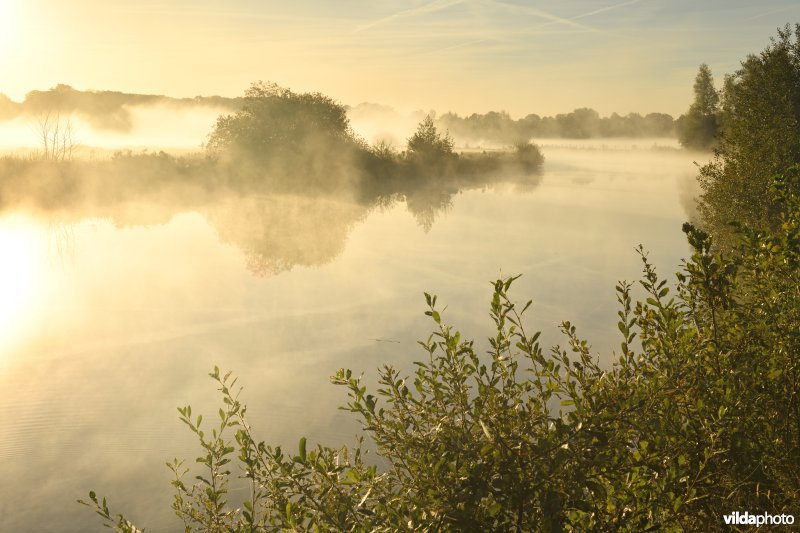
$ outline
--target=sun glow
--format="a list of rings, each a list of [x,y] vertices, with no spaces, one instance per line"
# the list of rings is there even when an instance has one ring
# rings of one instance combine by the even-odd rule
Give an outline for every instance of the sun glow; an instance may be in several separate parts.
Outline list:
[[[15,21],[13,0],[0,0],[0,58],[6,57],[14,38]]]
[[[40,286],[44,255],[41,246],[41,235],[31,228],[14,220],[10,221],[0,220],[0,350],[7,348],[13,339],[17,337],[24,325],[27,311],[31,308]]]

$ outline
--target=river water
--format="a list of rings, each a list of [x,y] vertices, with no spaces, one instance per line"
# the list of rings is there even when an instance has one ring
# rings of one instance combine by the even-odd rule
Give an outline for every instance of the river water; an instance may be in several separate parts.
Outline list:
[[[327,380],[340,366],[350,368],[370,382],[384,362],[410,370],[412,361],[425,355],[416,343],[433,329],[424,313],[423,291],[438,294],[445,319],[483,348],[491,326],[488,311],[492,279],[522,273],[511,292],[521,301],[533,298],[530,327],[542,330],[545,346],[561,341],[556,324],[569,319],[605,363],[617,344],[615,282],[638,279],[642,265],[633,248],[642,243],[659,271],[671,281],[688,249],[679,227],[689,216],[696,166],[668,139],[606,142],[541,142],[547,163],[536,179],[502,181],[367,205],[352,199],[292,194],[238,195],[184,202],[131,200],[89,209],[34,210],[8,207],[0,213],[0,506],[0,531],[81,531],[100,528],[91,511],[75,503],[92,489],[108,497],[112,508],[152,531],[179,530],[181,525],[171,510],[170,472],[163,464],[174,457],[195,458],[200,449],[177,417],[176,407],[189,404],[212,421],[220,402],[208,373],[215,365],[238,374],[255,431],[267,442],[293,445],[300,436],[330,445],[350,444],[358,431],[358,423],[336,408],[347,400],[344,391]]]

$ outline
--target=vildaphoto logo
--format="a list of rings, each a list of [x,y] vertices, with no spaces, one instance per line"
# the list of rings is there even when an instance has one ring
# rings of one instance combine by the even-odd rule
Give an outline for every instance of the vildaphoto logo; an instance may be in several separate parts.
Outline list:
[[[794,515],[788,514],[784,514],[772,515],[768,513],[757,514],[753,514],[746,512],[741,513],[737,511],[723,516],[725,525],[754,525],[757,527],[764,525],[792,525],[796,522]]]

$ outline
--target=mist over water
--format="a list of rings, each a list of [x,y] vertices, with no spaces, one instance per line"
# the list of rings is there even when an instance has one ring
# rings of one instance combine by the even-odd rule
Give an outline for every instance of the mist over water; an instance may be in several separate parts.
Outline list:
[[[348,117],[353,130],[366,141],[372,144],[383,142],[398,148],[404,147],[407,138],[411,136],[418,124],[424,117],[425,113],[421,111],[399,111],[391,107],[367,103],[363,103],[348,109]]]
[[[218,117],[238,111],[245,103],[241,98],[208,97],[176,98],[159,95],[144,95],[105,91],[81,91],[66,85],[58,85],[46,91],[32,91],[20,102],[14,102],[0,92],[0,153],[18,153],[38,149],[41,143],[41,121],[45,116],[72,124],[80,157],[100,157],[121,149],[141,150],[198,151],[207,140],[207,136]],[[674,120],[669,114],[657,113],[602,117],[594,110],[583,108],[549,117],[532,114],[515,120],[505,112],[491,112],[462,117],[452,113],[437,114],[434,110],[399,108],[368,102],[346,107],[350,125],[354,133],[369,144],[384,143],[401,151],[425,114],[433,114],[440,128],[449,132],[460,150],[504,149],[521,140],[535,138],[559,145],[568,144],[607,149],[615,147],[643,147],[642,143],[652,141],[659,146],[678,146],[674,134]]]
[[[130,108],[131,126],[130,130],[113,132],[99,131],[89,123],[79,121],[77,125],[79,131],[87,131],[81,142],[88,147],[96,147],[109,149],[118,148],[135,148],[199,150],[205,139],[207,133],[212,127],[218,116],[227,110],[217,108],[201,107],[179,110],[167,105],[147,106]]]
[[[100,128],[79,114],[53,114],[66,124],[67,120],[73,128],[78,157],[87,158],[108,156],[116,150],[166,150],[172,153],[199,151],[218,116],[224,113],[224,109],[201,106],[187,109],[177,109],[173,106],[161,104],[145,106],[126,107],[126,128]],[[0,121],[0,154],[25,154],[34,152],[41,147],[41,134],[38,115],[21,115],[9,120]]]
[[[75,131],[75,140],[79,147],[78,156],[84,158],[110,155],[116,150],[165,150],[171,153],[200,150],[218,117],[232,112],[231,108],[207,103],[199,104],[166,102],[152,103],[122,103],[109,114],[104,108],[98,110],[52,109],[48,108],[19,110],[0,115],[0,154],[26,154],[39,149],[41,142],[40,119],[48,115],[70,122]],[[362,103],[348,109],[348,117],[355,133],[370,144],[383,141],[401,150],[426,113],[419,110],[400,110],[376,104]]]
[[[194,441],[177,420],[175,407],[191,403],[195,412],[213,414],[218,402],[207,374],[215,364],[240,375],[253,426],[265,441],[293,446],[300,436],[333,445],[352,442],[359,426],[334,407],[345,402],[345,393],[327,382],[340,366],[362,372],[371,384],[378,366],[388,362],[410,373],[413,361],[424,355],[415,343],[432,329],[423,313],[422,291],[439,294],[447,320],[485,347],[490,279],[522,273],[513,293],[522,301],[533,297],[532,327],[542,329],[545,346],[561,342],[556,325],[570,319],[606,363],[618,342],[613,312],[616,280],[638,278],[641,266],[633,247],[642,242],[662,274],[668,277],[688,251],[679,227],[687,217],[680,196],[697,171],[690,156],[675,149],[672,140],[631,140],[541,140],[547,162],[539,176],[452,180],[434,186],[417,184],[387,195],[355,189],[248,190],[216,189],[204,177],[188,175],[168,186],[136,185],[128,192],[106,192],[102,175],[82,178],[86,190],[80,195],[53,196],[49,187],[29,185],[28,202],[4,192],[0,223],[4,299],[0,311],[0,411],[0,467],[15,484],[0,489],[0,514],[4,530],[22,530],[35,512],[40,531],[61,531],[64,524],[90,528],[96,524],[91,513],[73,502],[91,488],[109,496],[129,518],[154,530],[175,530],[176,523],[166,503],[171,497],[166,459],[196,456]],[[160,122],[156,108],[140,113],[128,139]],[[165,128],[165,139],[193,142],[188,131],[171,137]],[[206,119],[200,113],[184,120],[199,124]]]

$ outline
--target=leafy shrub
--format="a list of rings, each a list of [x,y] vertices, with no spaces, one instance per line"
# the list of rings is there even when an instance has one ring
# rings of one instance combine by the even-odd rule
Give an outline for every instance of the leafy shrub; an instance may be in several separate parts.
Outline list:
[[[530,172],[539,169],[544,162],[544,157],[537,145],[529,141],[518,141],[514,146],[514,153],[517,165],[525,172]]]

